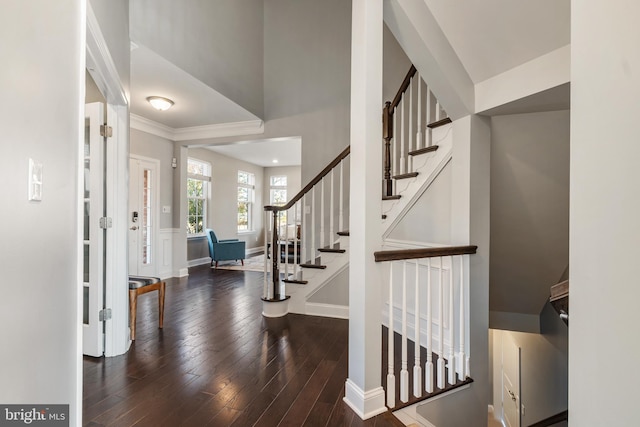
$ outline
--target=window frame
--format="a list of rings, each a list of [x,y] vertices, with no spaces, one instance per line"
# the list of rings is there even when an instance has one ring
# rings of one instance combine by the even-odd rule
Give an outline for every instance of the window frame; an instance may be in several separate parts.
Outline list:
[[[211,192],[211,180],[212,168],[211,163],[198,159],[189,157],[187,161],[187,238],[197,238],[205,236],[205,230],[207,229],[210,194]],[[191,232],[191,217],[189,209],[193,200],[202,201],[202,213],[194,215],[196,219],[196,224],[198,218],[202,218],[202,231]],[[202,183],[201,195],[194,196],[190,195],[189,186],[189,181],[198,181]],[[192,164],[202,167],[202,173],[198,173],[188,172]]]
[[[237,177],[237,199],[236,220],[237,232],[238,234],[255,232],[254,227],[254,220],[255,188],[255,174],[244,170],[238,170]],[[241,203],[246,203],[246,228],[241,228],[240,219],[240,207]],[[240,201],[240,192],[241,188],[247,190],[247,200]],[[241,182],[241,176],[242,174],[246,175],[246,182]]]

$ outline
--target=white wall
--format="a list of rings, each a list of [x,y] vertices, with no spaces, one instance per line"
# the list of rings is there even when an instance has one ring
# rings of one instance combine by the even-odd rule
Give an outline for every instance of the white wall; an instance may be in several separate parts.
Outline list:
[[[263,0],[218,0],[214,1],[186,0],[177,2],[173,0],[130,0],[132,40],[147,47],[259,117],[263,117]]]
[[[7,101],[0,106],[0,125],[2,132],[0,147],[0,181],[4,183],[2,187],[3,208],[0,212],[0,233],[3,243],[0,248],[3,281],[0,285],[0,340],[2,347],[0,354],[0,403],[70,404],[71,425],[80,424],[78,403],[81,395],[80,358],[80,291],[79,250],[80,246],[79,159],[83,131],[84,79],[84,12],[81,0],[32,0],[27,8],[23,0],[7,0],[2,2],[0,18],[0,59],[5,66],[0,69],[0,91]],[[29,202],[27,198],[28,158],[39,160],[43,166],[43,190],[41,202]]]
[[[571,113],[570,272],[571,292],[570,296],[569,415],[571,426],[611,425],[629,426],[638,424],[637,385],[640,381],[640,371],[635,367],[640,351],[640,336],[636,328],[640,322],[637,249],[640,235],[638,184],[640,180],[638,130],[640,82],[640,52],[637,42],[640,38],[640,29],[637,18],[640,14],[640,3],[621,0],[604,1],[572,1]],[[594,345],[594,339],[599,339],[599,345]]]
[[[501,313],[491,317],[491,327],[496,328],[529,331],[518,327],[511,318],[523,317],[504,315],[510,312],[530,315],[537,327],[539,314],[548,298],[550,285],[558,283],[568,264],[569,238],[569,111],[549,112],[491,117],[491,210],[490,311]]]
[[[130,153],[158,160],[160,161],[160,185],[159,204],[161,208],[159,215],[159,224],[161,229],[172,228],[178,228],[179,224],[173,222],[173,184],[174,174],[178,173],[177,169],[173,169],[171,165],[172,158],[174,157],[174,146],[173,142],[164,138],[133,129],[130,130]],[[169,206],[172,208],[170,213],[162,213],[162,206]]]
[[[263,245],[263,192],[264,168],[256,165],[222,155],[206,149],[189,149],[188,153],[189,157],[206,161],[212,164],[212,185],[207,227],[213,229],[219,239],[237,238],[246,242],[246,250]],[[237,233],[237,176],[239,170],[255,174],[255,194],[253,218],[253,233]],[[206,237],[188,240],[188,247],[187,260],[209,257]]]

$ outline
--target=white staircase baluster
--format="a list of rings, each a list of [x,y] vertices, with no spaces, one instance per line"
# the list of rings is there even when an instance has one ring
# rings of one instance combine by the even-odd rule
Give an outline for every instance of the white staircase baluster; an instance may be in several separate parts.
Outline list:
[[[289,248],[288,246],[289,242],[289,221],[290,217],[289,212],[291,211],[282,211],[285,216],[286,220],[284,222],[285,226],[284,235],[284,241],[282,247],[279,248],[279,253],[281,253],[280,251],[284,250],[285,256],[284,278],[285,280],[289,278],[289,252],[288,254]]]
[[[416,149],[423,148],[422,119],[422,80],[419,73],[416,74],[418,84],[417,93],[417,123],[416,144]]]
[[[344,200],[343,202],[344,196],[344,160],[340,161],[339,180],[339,226],[338,224],[339,230],[337,231],[344,231]]]
[[[323,177],[320,182],[320,195],[321,199],[320,204],[320,247],[323,248],[325,247],[325,232],[326,234],[325,225],[325,178]]]
[[[308,204],[307,203],[307,193],[303,196],[301,200],[302,204],[301,219],[301,247],[300,262],[303,263],[309,258],[307,257],[308,251],[308,243],[310,240],[307,236],[308,232],[307,227],[307,217],[306,212]]]
[[[436,122],[440,120],[442,118],[441,115],[441,109],[439,101],[436,99],[436,107],[435,116],[436,114],[435,120]]]
[[[405,155],[406,157],[405,150],[405,96],[403,95],[401,99],[401,103],[400,124],[401,125],[400,132],[400,168],[399,173],[404,174],[406,170],[405,167],[405,160],[406,162]]]
[[[394,348],[393,305],[393,262],[390,263],[389,278],[389,304],[388,339],[388,363],[387,386],[387,406],[392,409],[395,405],[395,386],[394,363]]]
[[[422,393],[422,376],[420,352],[420,309],[419,286],[419,261],[415,260],[415,285],[414,296],[415,304],[414,308],[415,318],[414,354],[413,387],[413,393],[415,397],[421,397]]]
[[[392,150],[392,154],[391,175],[392,177],[398,174],[399,165],[398,156],[399,145],[398,138],[398,130],[399,132],[398,123],[398,109],[399,108],[395,107],[393,117],[393,127]]]
[[[310,262],[313,263],[315,262],[316,250],[317,250],[316,241],[316,226],[317,228],[316,219],[316,195],[315,197],[316,190],[316,186],[312,187],[311,196],[312,199],[311,204],[311,239],[310,258]]]
[[[454,303],[453,270],[453,256],[450,256],[449,281],[449,344],[448,369],[448,383],[452,385],[455,384],[455,373],[456,369],[455,367],[454,348],[455,344],[454,337],[454,314],[453,316],[454,308]]]
[[[466,378],[465,371],[466,360],[465,353],[465,342],[466,336],[465,331],[466,327],[465,314],[465,296],[464,273],[465,256],[463,254],[460,258],[460,276],[459,280],[460,282],[459,291],[460,295],[459,300],[460,300],[459,307],[459,338],[460,342],[459,347],[459,351],[457,359],[457,363],[459,368],[458,379],[462,381]]]
[[[445,372],[444,349],[444,302],[443,293],[444,289],[443,282],[443,257],[439,257],[439,279],[438,283],[439,303],[439,334],[438,341],[439,339],[437,369],[437,387],[442,389],[445,385]]]
[[[409,392],[408,356],[407,351],[407,297],[406,268],[407,264],[406,260],[402,262],[403,267],[402,278],[402,326],[401,361],[400,384],[400,401],[404,403],[408,402]]]
[[[432,316],[432,298],[431,275],[431,258],[427,258],[427,360],[425,366],[425,391],[428,393],[432,393],[434,384],[433,375],[433,366],[432,355],[433,351],[432,342],[432,325],[433,321]]]
[[[299,279],[298,274],[299,255],[298,254],[299,241],[298,234],[298,228],[299,224],[298,223],[299,219],[298,216],[299,210],[301,206],[301,201],[299,201],[294,204],[293,209],[293,215],[294,217],[293,222],[294,226],[293,249],[293,278],[297,280]]]
[[[409,137],[407,155],[407,172],[413,172],[413,156],[409,156],[408,153],[414,150],[413,143],[414,139],[413,128],[413,84],[414,80],[413,77],[410,81],[408,90],[409,92],[409,104],[408,127],[408,133]]]
[[[335,240],[335,235],[336,237],[334,225],[335,209],[335,201],[334,203],[335,195],[335,183],[334,174],[335,168],[330,171],[330,208],[329,213],[330,217],[329,236],[329,246],[333,247]]]
[[[432,95],[430,90],[427,85],[426,96],[426,114],[425,125],[429,125],[431,123],[432,109]],[[432,133],[430,128],[426,126],[425,133],[425,145],[429,148],[432,144]]]

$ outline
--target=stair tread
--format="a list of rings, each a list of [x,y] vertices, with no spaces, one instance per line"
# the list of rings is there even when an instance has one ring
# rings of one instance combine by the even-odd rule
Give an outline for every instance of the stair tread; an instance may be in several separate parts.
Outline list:
[[[453,121],[448,117],[445,118],[431,123],[427,125],[427,127],[433,129],[450,123]]]
[[[339,244],[334,244],[336,245],[319,248],[318,250],[319,252],[328,253],[345,253],[346,251],[345,249],[341,249]]]
[[[382,196],[382,200],[397,200],[401,198],[401,195],[393,195],[389,196]]]
[[[411,172],[409,173],[401,174],[393,176],[393,179],[399,180],[401,179],[405,179],[417,177],[420,174],[417,172]]]
[[[336,233],[340,236],[349,236],[350,234],[349,235],[349,230],[344,230],[346,231],[340,231]]]
[[[431,145],[433,146],[425,147],[420,149],[414,150],[409,152],[408,155],[413,156],[415,156],[431,152],[437,151],[439,147],[438,145]]]
[[[283,281],[284,283],[301,284],[308,284],[308,282],[307,280],[291,279],[284,279]]]
[[[305,268],[326,269],[326,265],[321,264],[321,257],[318,257],[314,260],[310,260],[305,263],[301,264],[300,263],[300,267]]]

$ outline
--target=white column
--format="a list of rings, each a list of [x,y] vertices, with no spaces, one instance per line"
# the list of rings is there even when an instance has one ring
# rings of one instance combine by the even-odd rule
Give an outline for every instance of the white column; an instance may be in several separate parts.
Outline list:
[[[380,249],[382,237],[380,215],[381,210],[382,152],[376,142],[382,142],[382,129],[380,125],[380,113],[382,105],[382,58],[383,0],[353,0],[352,20],[351,93],[351,161],[350,198],[350,232],[351,236],[349,279],[350,320],[349,325],[349,370],[345,388],[345,401],[361,418],[366,419],[385,412],[384,391],[381,386],[381,285],[382,267],[374,262],[373,252]]]

